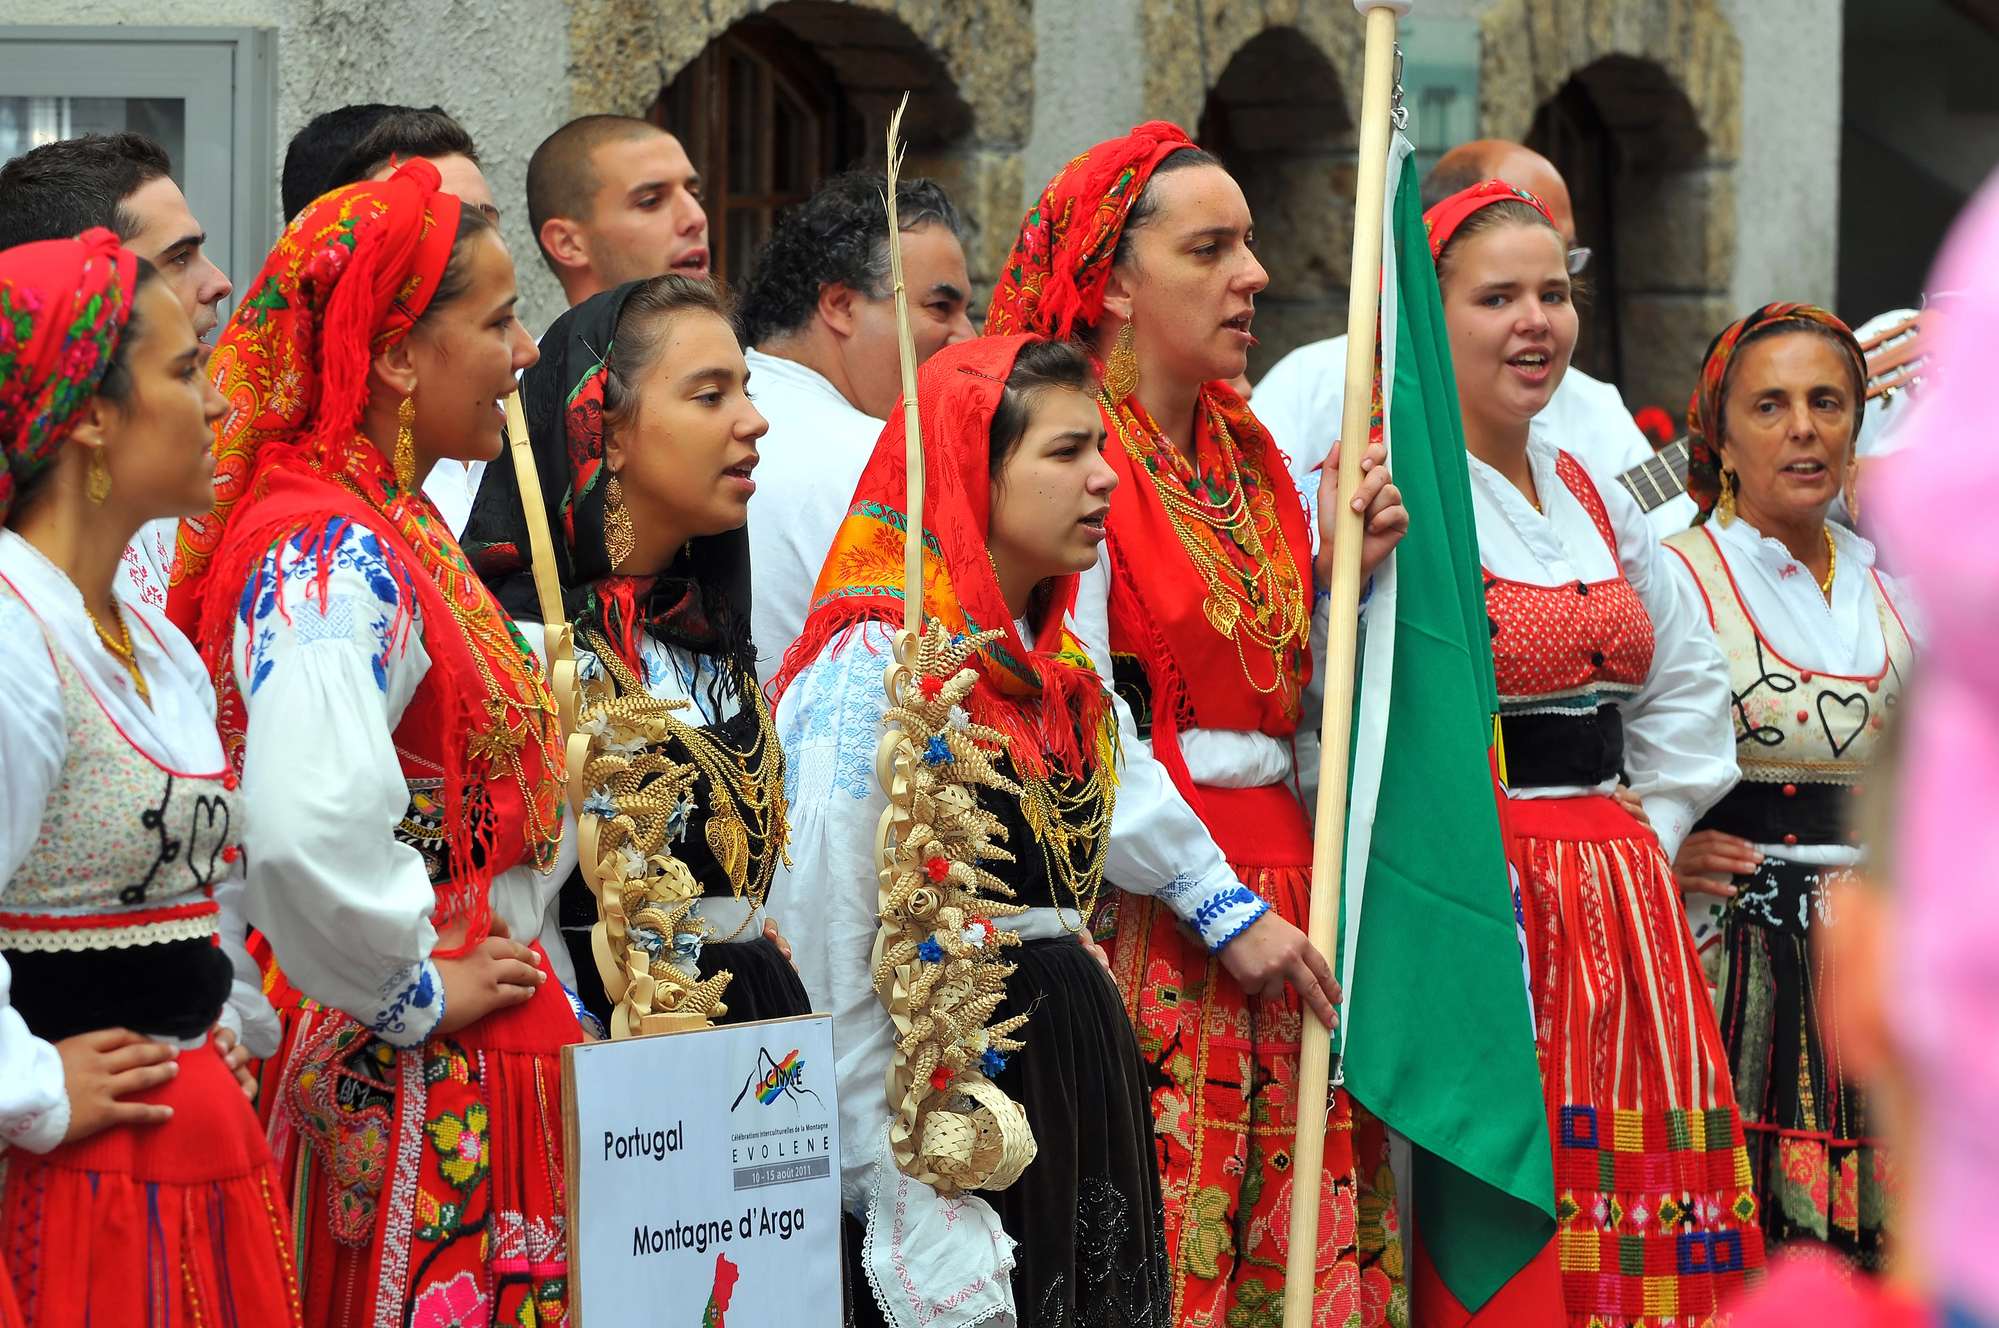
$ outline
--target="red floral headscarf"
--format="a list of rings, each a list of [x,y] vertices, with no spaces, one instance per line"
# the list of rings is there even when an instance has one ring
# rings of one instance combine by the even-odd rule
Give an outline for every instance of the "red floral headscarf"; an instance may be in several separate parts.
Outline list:
[[[1715,440],[1720,437],[1728,369],[1736,350],[1747,336],[1779,323],[1815,324],[1831,330],[1851,357],[1860,383],[1865,384],[1867,376],[1864,354],[1848,325],[1831,313],[1814,305],[1795,303],[1771,303],[1726,327],[1710,344],[1687,415],[1690,446],[1688,491],[1700,508],[1698,521],[1705,521],[1720,496],[1719,450]],[[1854,435],[1857,439],[1864,416],[1864,401],[1855,403]]]
[[[218,341],[209,372],[230,407],[217,430],[216,508],[208,515],[186,519],[180,527],[170,610],[186,629],[192,626],[194,584],[201,577],[273,443],[327,462],[353,442],[368,395],[367,378],[372,357],[399,341],[423,314],[448,264],[459,220],[460,200],[439,191],[440,177],[433,163],[415,158],[387,180],[357,183],[321,196],[289,225]]]
[[[106,228],[93,227],[76,238],[29,243],[0,252],[0,522],[4,520],[19,489],[53,463],[74,419],[95,395],[112,360],[129,317],[137,276],[137,258]]]
[[[1085,649],[1066,627],[1079,587],[1077,575],[1055,578],[1041,609],[1036,648],[1030,651],[1014,628],[987,547],[991,495],[989,430],[1020,348],[1038,336],[989,336],[945,348],[921,366],[919,386],[925,472],[924,616],[955,633],[1004,632],[977,653],[979,680],[966,705],[972,719],[1008,735],[1014,764],[1029,775],[1044,776],[1051,765],[1082,778],[1110,741],[1109,696]],[[900,627],[903,621],[907,472],[901,403],[878,439],[819,577],[801,637],[788,651],[772,690],[775,697],[837,636],[869,620]]]
[[[1547,219],[1550,226],[1559,229],[1545,204],[1529,191],[1499,179],[1491,179],[1465,189],[1439,202],[1425,213],[1424,220],[1433,259],[1437,258],[1464,221],[1482,208],[1503,202],[1520,202],[1529,205]]]
[[[1115,251],[1129,213],[1159,163],[1175,151],[1198,146],[1177,126],[1161,120],[1137,126],[1130,135],[1101,143],[1072,159],[1044,190],[1037,205],[1028,212],[989,305],[984,332],[989,335],[1032,333],[1059,339],[1070,338],[1078,324],[1093,326],[1102,314],[1104,293]]]

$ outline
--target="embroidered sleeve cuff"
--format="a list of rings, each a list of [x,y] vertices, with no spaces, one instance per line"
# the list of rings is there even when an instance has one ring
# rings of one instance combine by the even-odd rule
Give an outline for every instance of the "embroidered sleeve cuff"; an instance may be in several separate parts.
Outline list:
[[[65,1091],[49,1108],[33,1115],[19,1118],[9,1124],[0,1134],[8,1146],[17,1147],[36,1154],[46,1154],[62,1143],[69,1126],[71,1115],[70,1101]]]
[[[1267,910],[1269,905],[1239,881],[1225,864],[1198,881],[1184,875],[1177,878],[1159,893],[1159,897],[1184,922],[1195,930],[1211,953],[1219,950]]]
[[[380,1003],[374,1011],[350,1011],[387,1042],[400,1049],[410,1049],[421,1045],[431,1034],[443,1017],[445,1002],[441,976],[433,961],[426,960],[395,975],[379,989]]]

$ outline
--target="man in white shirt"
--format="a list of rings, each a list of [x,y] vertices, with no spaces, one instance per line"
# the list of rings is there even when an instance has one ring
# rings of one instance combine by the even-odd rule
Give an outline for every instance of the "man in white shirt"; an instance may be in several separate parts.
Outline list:
[[[818,576],[863,468],[902,392],[881,173],[856,170],[830,179],[776,227],[745,287],[739,312],[754,401],[771,426],[762,440],[749,521],[754,586],[752,627],[762,681],[776,676],[785,651],[801,632]],[[941,186],[921,178],[900,181],[897,199],[910,318],[918,361],[976,334],[967,314],[969,286],[960,215]]]
[[[1348,342],[1345,335],[1303,346],[1287,355],[1256,386],[1254,412],[1291,461],[1294,477],[1302,486],[1329,451],[1341,430]],[[1615,483],[1616,477],[1654,454],[1614,386],[1595,380],[1571,364],[1555,394],[1535,422],[1540,434],[1581,460],[1600,488]],[[1486,179],[1500,179],[1535,193],[1547,206],[1573,252],[1576,238],[1571,202],[1565,182],[1549,160],[1520,145],[1500,140],[1480,140],[1457,147],[1442,157],[1422,185],[1425,208]],[[1698,508],[1684,493],[1646,514],[1647,523],[1661,539],[1689,526]]]

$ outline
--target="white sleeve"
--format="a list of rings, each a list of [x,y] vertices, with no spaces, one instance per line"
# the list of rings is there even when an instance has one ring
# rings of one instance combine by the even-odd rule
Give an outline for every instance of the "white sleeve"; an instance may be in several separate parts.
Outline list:
[[[1707,618],[1704,603],[1687,578],[1674,575],[1667,565],[1681,561],[1658,543],[1637,504],[1618,484],[1598,485],[1617,540],[1620,566],[1652,620],[1654,646],[1651,666],[1644,686],[1625,711],[1626,770],[1669,861],[1700,815],[1721,799],[1738,780],[1728,667]]]
[[[1112,696],[1119,727],[1120,749],[1119,778],[1106,863],[1106,879],[1128,893],[1159,896],[1177,916],[1197,930],[1211,951],[1218,950],[1269,907],[1241,883],[1214,840],[1153,753],[1150,742],[1140,738],[1130,708],[1115,694],[1108,640],[1108,555],[1081,577],[1071,627],[1089,653]]]
[[[1317,489],[1316,468],[1322,463],[1342,430],[1347,339],[1342,336],[1300,347],[1281,359],[1255,387],[1251,403],[1252,411],[1289,462],[1290,473],[1301,492]]]
[[[46,634],[36,619],[19,600],[0,598],[0,773],[0,884],[10,879],[35,846],[51,792],[60,778],[67,753],[67,731],[60,684]]]
[[[54,1045],[33,1035],[18,1012],[11,1006],[11,972],[4,958],[0,956],[0,1143],[45,1154],[62,1142],[69,1126],[70,1108],[60,1056]]]
[[[220,947],[230,959],[233,974],[230,994],[218,1021],[236,1034],[240,1043],[259,1059],[277,1055],[283,1034],[278,1016],[263,991],[261,970],[247,951],[247,922],[242,908],[246,881],[240,864],[217,883],[214,894],[219,909],[218,934]]]
[[[792,866],[779,866],[766,910],[780,919],[814,1010],[832,1014],[841,1128],[842,1202],[847,1211],[860,1211],[872,1194],[876,1145],[890,1113],[884,1084],[894,1053],[894,1026],[872,989],[872,955],[879,920],[875,837],[887,800],[876,779],[874,761],[887,707],[881,676],[891,654],[891,638],[882,624],[870,623],[829,647],[791,683],[774,720],[785,755]]]
[[[437,938],[430,919],[435,897],[422,854],[393,835],[411,801],[391,734],[428,666],[413,608],[398,627],[401,587],[373,534],[349,525],[331,552],[323,603],[316,588],[317,560],[287,545],[265,561],[255,601],[247,596],[236,627],[235,668],[248,712],[243,779],[245,802],[258,810],[248,824],[245,916],[266,935],[287,978],[310,998],[344,1011],[397,1047],[419,1046],[443,1015],[442,981],[429,957]]]

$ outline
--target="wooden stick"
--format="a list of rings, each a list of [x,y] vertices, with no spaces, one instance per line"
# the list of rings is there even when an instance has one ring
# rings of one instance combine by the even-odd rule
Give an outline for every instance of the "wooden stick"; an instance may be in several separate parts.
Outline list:
[[[888,126],[885,203],[902,383],[907,467],[904,630],[916,634],[922,630],[923,570],[923,511],[925,480],[917,386],[917,362],[906,298],[897,204],[898,180],[903,151],[899,139],[900,125],[910,97],[906,91]]]
[[[509,395],[505,404],[509,445],[528,530],[533,575],[544,623],[544,670],[552,693],[560,705],[564,699],[559,684],[559,668],[570,650],[569,626],[563,606],[550,529],[519,391]],[[565,719],[573,719],[573,713],[564,705]]]
[[[1397,18],[1408,5],[1379,0],[1366,10],[1366,45],[1350,289],[1345,396],[1338,475],[1338,505],[1333,517],[1333,582],[1326,654],[1320,665],[1326,683],[1308,931],[1312,944],[1332,962],[1340,907],[1358,624],[1363,518],[1350,507],[1362,479],[1361,461],[1369,439],[1372,406]],[[1291,1175],[1295,1177],[1285,1287],[1284,1328],[1310,1328],[1316,1284],[1319,1204],[1332,1033],[1307,1005],[1298,1076],[1298,1114]]]

